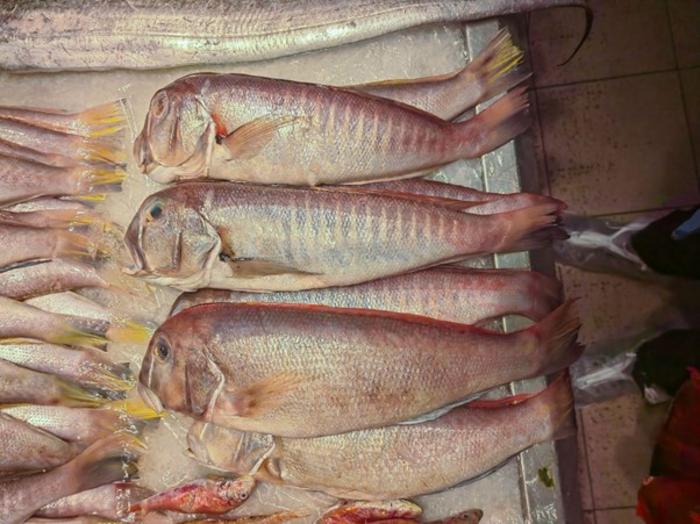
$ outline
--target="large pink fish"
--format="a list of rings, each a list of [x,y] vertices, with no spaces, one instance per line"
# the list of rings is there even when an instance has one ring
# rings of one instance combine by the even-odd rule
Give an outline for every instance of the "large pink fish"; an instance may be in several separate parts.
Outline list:
[[[555,372],[571,364],[581,352],[574,342],[580,324],[571,303],[566,303],[533,327],[505,335],[465,325],[410,315],[374,311],[330,308],[323,306],[267,304],[212,304],[191,307],[168,319],[154,334],[143,362],[139,379],[147,402],[241,430],[300,437],[335,434],[356,429],[376,427],[408,420],[509,381]]]
[[[461,212],[466,202],[444,202],[418,195],[382,194],[361,189],[323,189],[261,186],[218,182],[195,181],[176,185],[149,196],[144,202],[128,228],[126,242],[135,264],[133,271],[156,282],[188,290],[210,287],[236,290],[287,291],[354,284],[488,253],[526,250],[544,245],[557,230],[554,226],[560,207],[557,203],[547,203],[503,213],[482,216]]]

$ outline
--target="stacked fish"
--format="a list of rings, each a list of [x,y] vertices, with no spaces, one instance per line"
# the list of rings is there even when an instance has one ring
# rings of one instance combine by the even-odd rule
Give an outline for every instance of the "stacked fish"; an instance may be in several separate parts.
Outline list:
[[[445,77],[342,88],[234,74],[194,74],[179,79],[155,93],[133,152],[142,170],[158,181],[179,181],[145,199],[124,237],[134,262],[131,272],[150,281],[186,291],[151,340],[140,373],[141,394],[155,409],[168,408],[196,419],[189,433],[190,451],[202,462],[242,477],[223,486],[202,481],[177,487],[131,507],[136,512],[175,510],[174,522],[231,511],[242,502],[230,483],[257,480],[321,491],[344,500],[369,501],[332,510],[329,521],[418,520],[419,516],[387,515],[383,503],[441,490],[483,475],[533,444],[574,434],[572,395],[566,374],[561,374],[541,393],[486,400],[476,398],[511,381],[561,372],[581,354],[576,339],[579,323],[572,302],[562,302],[558,283],[543,275],[522,271],[468,269],[451,265],[481,255],[535,249],[562,235],[556,224],[564,203],[536,194],[491,194],[418,178],[446,162],[483,155],[510,140],[528,127],[526,91],[516,87],[470,119],[458,122],[445,121],[523,81],[524,76],[516,68],[522,56],[503,32],[464,71]],[[507,334],[478,327],[510,313],[534,320],[531,327]]]
[[[136,456],[142,446],[134,435],[143,421],[157,415],[137,400],[120,400],[133,385],[133,377],[127,365],[115,363],[104,350],[110,342],[136,342],[146,335],[144,328],[84,297],[73,290],[118,289],[127,293],[129,284],[118,270],[110,270],[102,256],[99,238],[108,224],[87,204],[104,199],[103,192],[118,190],[124,175],[120,164],[124,159],[124,117],[120,101],[73,114],[37,109],[0,107],[0,217],[0,417],[0,434],[5,442],[0,455],[0,522],[19,523],[34,515],[41,517],[70,517],[82,514],[86,504],[112,500],[110,517],[116,518],[114,500],[129,487],[112,484],[130,471],[124,460]]]

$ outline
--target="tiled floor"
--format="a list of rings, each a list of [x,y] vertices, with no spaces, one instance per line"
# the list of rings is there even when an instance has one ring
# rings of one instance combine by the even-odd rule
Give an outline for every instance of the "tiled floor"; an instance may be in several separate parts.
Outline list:
[[[530,17],[529,39],[536,94],[539,142],[536,146],[542,184],[553,196],[565,199],[573,213],[631,219],[639,212],[669,208],[700,200],[700,0],[588,0],[596,15],[592,33],[579,54],[568,65],[557,67],[575,45],[584,24],[581,12],[564,8],[538,12]],[[665,407],[648,407],[638,395],[630,395],[585,407],[577,413],[579,424],[579,485],[586,524],[622,524],[639,522],[634,511],[638,486],[647,473],[652,444],[665,415]],[[557,268],[569,296],[579,296],[584,326],[580,335],[584,344],[621,338],[668,318],[667,293],[661,288],[620,277],[590,273],[567,267]]]

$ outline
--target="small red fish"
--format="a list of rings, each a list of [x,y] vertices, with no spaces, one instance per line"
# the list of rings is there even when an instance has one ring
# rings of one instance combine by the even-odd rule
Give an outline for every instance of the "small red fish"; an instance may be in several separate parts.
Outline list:
[[[158,510],[168,510],[185,513],[222,514],[234,509],[247,500],[255,486],[255,480],[249,476],[244,476],[237,479],[214,480],[202,479],[193,481],[154,495],[137,503],[130,505],[129,511],[133,513],[137,512],[146,513]]]
[[[418,505],[406,500],[395,500],[383,502],[357,502],[345,504],[330,510],[323,514],[317,524],[362,524],[370,522],[374,522],[392,520],[398,520],[412,522],[417,522],[420,518],[422,510]]]
[[[647,524],[700,524],[700,481],[670,477],[649,477],[642,485],[638,493],[637,515],[643,519]]]

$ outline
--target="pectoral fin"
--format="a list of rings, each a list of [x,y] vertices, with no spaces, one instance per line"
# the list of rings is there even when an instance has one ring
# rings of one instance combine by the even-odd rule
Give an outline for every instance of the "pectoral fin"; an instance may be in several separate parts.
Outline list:
[[[234,276],[242,278],[252,278],[266,276],[287,274],[308,275],[314,275],[319,273],[309,272],[278,262],[261,259],[244,259],[232,259],[228,262],[233,271]]]
[[[281,403],[285,396],[303,384],[306,380],[303,376],[291,373],[282,373],[270,377],[251,385],[241,388],[224,388],[218,395],[212,408],[213,419],[234,416],[252,418],[268,410],[273,409]]]
[[[257,119],[243,125],[235,130],[227,136],[221,139],[220,143],[227,148],[233,159],[245,159],[253,157],[260,153],[272,140],[279,131],[299,120],[299,117],[291,116],[265,116]]]

